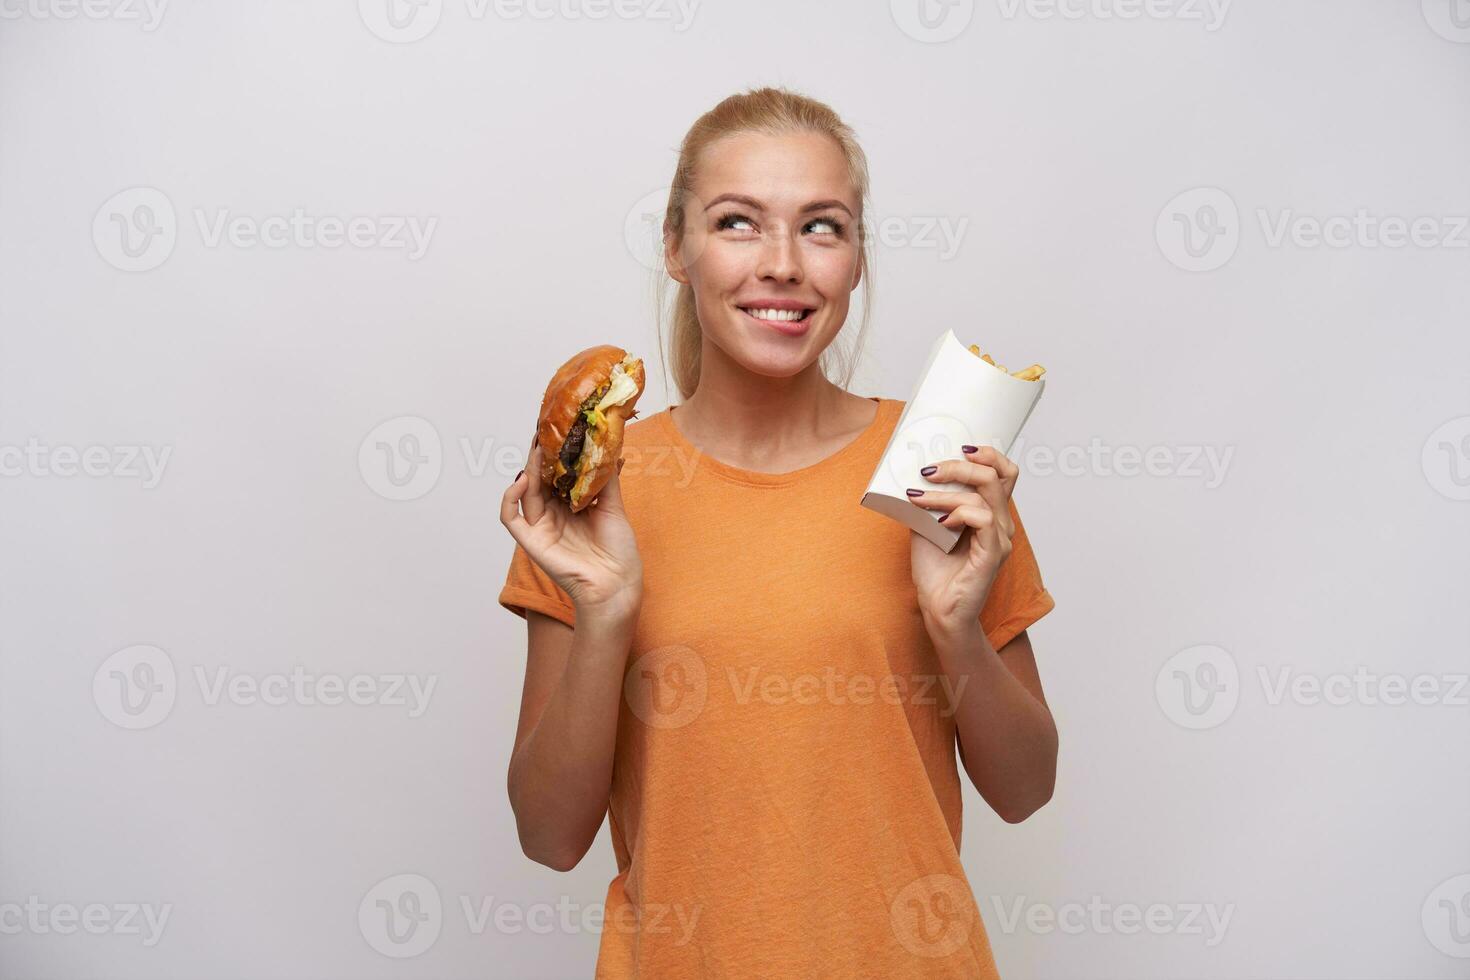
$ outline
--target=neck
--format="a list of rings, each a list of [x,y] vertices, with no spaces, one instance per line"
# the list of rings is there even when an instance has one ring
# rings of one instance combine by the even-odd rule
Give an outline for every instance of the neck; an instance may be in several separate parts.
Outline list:
[[[808,446],[841,431],[845,402],[853,397],[823,376],[816,361],[797,375],[777,379],[756,374],[735,362],[706,338],[702,345],[700,377],[696,392],[676,408],[682,431],[707,450],[723,458],[762,458],[787,450]]]

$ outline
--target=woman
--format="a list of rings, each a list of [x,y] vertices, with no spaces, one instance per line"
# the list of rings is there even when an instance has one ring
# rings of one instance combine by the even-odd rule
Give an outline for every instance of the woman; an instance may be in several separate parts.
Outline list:
[[[666,271],[678,284],[669,361],[684,402],[627,426],[623,466],[593,507],[574,515],[539,483],[541,445],[502,498],[501,519],[518,543],[499,603],[528,620],[529,658],[508,788],[525,854],[561,871],[581,860],[607,812],[619,873],[609,886],[596,977],[636,977],[996,977],[995,963],[959,856],[962,822],[955,744],[969,780],[1005,821],[1022,821],[1052,796],[1058,740],[1024,629],[1053,607],[1011,498],[1018,467],[989,447],[932,463],[927,479],[968,483],[969,492],[911,491],[912,499],[964,535],[951,553],[857,504],[903,410],[902,400],[855,396],[825,377],[820,361],[845,324],[850,296],[870,268],[861,222],[868,195],[867,162],[852,133],[825,104],[770,87],[726,99],[695,123],[682,144],[664,225]]]

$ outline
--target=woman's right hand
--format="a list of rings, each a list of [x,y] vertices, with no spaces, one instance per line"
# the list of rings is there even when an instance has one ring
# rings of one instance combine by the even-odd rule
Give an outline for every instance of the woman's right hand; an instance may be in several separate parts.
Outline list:
[[[533,446],[526,469],[504,493],[501,506],[501,521],[521,547],[571,598],[580,614],[621,618],[635,615],[642,599],[643,573],[635,536],[624,509],[618,472],[604,486],[593,504],[574,514],[565,502],[557,499],[540,478],[543,447]]]

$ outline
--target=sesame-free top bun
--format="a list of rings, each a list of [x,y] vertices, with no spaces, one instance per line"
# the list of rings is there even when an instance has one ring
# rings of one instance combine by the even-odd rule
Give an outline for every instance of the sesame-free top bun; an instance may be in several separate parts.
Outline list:
[[[616,472],[625,421],[634,414],[634,405],[644,389],[643,361],[629,356],[625,350],[612,345],[598,345],[574,355],[559,368],[547,386],[538,418],[538,444],[542,450],[541,479],[554,494],[569,503],[574,513],[586,508]],[[585,427],[584,443],[576,469],[575,483],[565,478],[570,472],[562,451],[589,400],[606,396],[614,374],[625,375],[637,388],[602,409],[602,425]]]

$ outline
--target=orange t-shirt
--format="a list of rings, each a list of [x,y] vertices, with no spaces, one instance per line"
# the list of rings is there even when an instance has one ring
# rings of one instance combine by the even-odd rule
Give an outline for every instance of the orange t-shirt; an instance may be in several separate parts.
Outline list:
[[[622,495],[644,566],[644,598],[628,658],[608,814],[618,873],[608,888],[596,978],[637,978],[995,978],[997,974],[984,926],[960,858],[962,816],[953,691],[924,628],[909,567],[911,530],[858,504],[906,403],[879,397],[874,423],[841,450],[810,466],[779,475],[743,470],[703,455],[675,427],[667,408],[625,429]],[[1054,607],[1013,504],[1016,536],[979,619],[997,650]],[[568,597],[517,544],[499,603],[521,616],[530,608],[575,626],[574,608]]]

